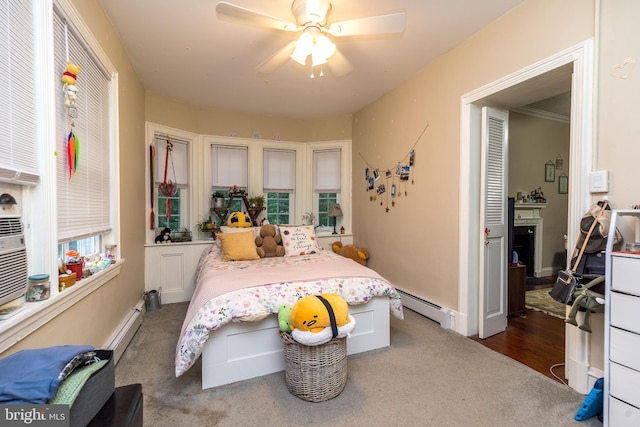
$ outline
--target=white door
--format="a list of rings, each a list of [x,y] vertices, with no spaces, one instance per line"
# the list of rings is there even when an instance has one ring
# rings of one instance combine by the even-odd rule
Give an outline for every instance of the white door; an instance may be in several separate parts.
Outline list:
[[[508,112],[484,107],[482,111],[482,148],[481,199],[482,203],[481,216],[481,229],[483,233],[480,266],[481,270],[479,300],[480,307],[479,338],[485,338],[504,331],[507,323],[507,253],[508,248],[507,173]]]

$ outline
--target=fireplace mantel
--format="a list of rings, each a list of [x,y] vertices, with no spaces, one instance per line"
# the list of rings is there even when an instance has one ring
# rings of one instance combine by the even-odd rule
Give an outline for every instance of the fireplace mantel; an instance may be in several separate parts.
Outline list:
[[[534,277],[541,277],[542,273],[542,258],[543,236],[543,219],[540,215],[541,210],[546,207],[546,203],[514,203],[514,226],[535,226],[534,257]]]

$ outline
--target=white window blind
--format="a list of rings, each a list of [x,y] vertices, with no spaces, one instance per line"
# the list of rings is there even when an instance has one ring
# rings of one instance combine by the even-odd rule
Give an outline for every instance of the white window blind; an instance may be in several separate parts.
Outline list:
[[[292,150],[266,149],[265,148],[263,156],[263,185],[264,191],[277,192],[292,192],[295,187],[295,152]]]
[[[178,186],[183,188],[188,185],[188,146],[186,142],[170,138],[169,140],[173,146],[172,150],[167,160],[167,137],[157,135],[155,139],[156,158],[155,171],[155,179],[156,183],[164,183],[165,166],[167,169],[167,182],[170,180]]]
[[[320,150],[314,151],[314,192],[330,192],[339,193],[341,190],[341,152],[339,149],[331,150]]]
[[[108,232],[111,228],[110,219],[111,212],[110,195],[110,149],[109,118],[110,80],[81,39],[77,37],[70,26],[65,32],[65,21],[56,11],[54,15],[54,38],[55,84],[61,89],[56,92],[56,132],[58,157],[56,161],[57,179],[58,235],[60,243]],[[60,79],[66,68],[67,60],[81,67],[76,81],[77,95],[77,118],[70,118],[64,106],[63,86]],[[79,140],[79,160],[76,172],[70,177],[67,149],[68,134],[72,130]]]
[[[248,177],[248,151],[246,147],[218,146],[214,145],[211,148],[211,185],[215,188],[227,188],[236,185],[239,187],[247,187]]]
[[[34,32],[33,3],[24,1],[2,1],[0,5],[0,63],[0,72],[3,77],[0,82],[0,182],[31,185],[38,183],[39,179],[36,151],[37,138],[36,121],[36,96],[35,71]]]

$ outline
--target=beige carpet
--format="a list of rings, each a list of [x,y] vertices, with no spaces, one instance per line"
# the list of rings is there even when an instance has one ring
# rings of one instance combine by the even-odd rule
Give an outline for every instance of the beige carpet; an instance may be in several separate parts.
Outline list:
[[[283,372],[212,389],[201,390],[200,378],[201,366],[200,361],[180,378],[174,376],[174,355],[177,338],[188,304],[166,304],[159,310],[145,314],[144,322],[116,367],[116,385],[142,383],[144,398],[144,425],[156,427],[215,426],[269,427],[308,426],[480,426],[500,427],[505,426],[602,426],[596,418],[577,423],[573,418],[585,396],[507,357],[492,351],[473,340],[443,329],[437,324],[409,310],[405,310],[405,320],[391,319],[391,347],[348,357],[348,381],[342,393],[333,399],[318,403],[306,402],[288,393]]]
[[[566,306],[554,300],[548,293],[552,288],[546,288],[544,289],[531,290],[525,292],[525,307],[528,308],[543,312],[550,315],[564,319],[566,316]]]

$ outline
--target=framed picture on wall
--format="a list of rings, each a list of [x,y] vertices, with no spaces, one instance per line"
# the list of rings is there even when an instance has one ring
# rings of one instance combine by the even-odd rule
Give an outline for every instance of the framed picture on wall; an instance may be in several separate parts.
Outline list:
[[[558,178],[558,193],[561,194],[567,194],[568,192],[568,176],[564,173],[562,173]]]
[[[556,171],[555,165],[552,161],[548,161],[545,165],[545,182],[554,182],[555,180],[555,169]]]

